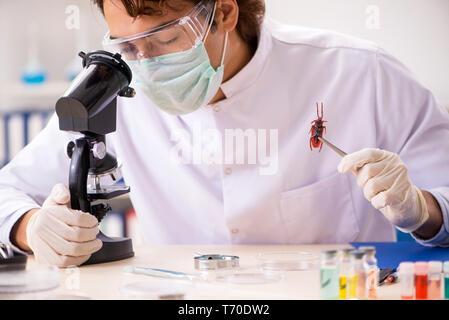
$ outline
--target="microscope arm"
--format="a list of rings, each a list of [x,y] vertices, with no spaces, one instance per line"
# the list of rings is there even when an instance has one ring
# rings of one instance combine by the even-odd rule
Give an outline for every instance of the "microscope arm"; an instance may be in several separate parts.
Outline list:
[[[71,158],[69,178],[69,183],[71,207],[73,209],[91,213],[91,209],[90,202],[87,196],[87,180],[90,163],[90,144],[86,137],[75,140],[75,143],[70,143],[68,147],[68,153]],[[73,146],[72,150],[69,149]]]

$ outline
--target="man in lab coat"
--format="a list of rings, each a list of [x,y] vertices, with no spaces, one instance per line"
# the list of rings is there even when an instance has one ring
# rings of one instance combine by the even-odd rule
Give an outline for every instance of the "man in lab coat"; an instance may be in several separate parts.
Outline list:
[[[108,136],[108,150],[122,160],[124,180],[131,186],[131,197],[145,240],[151,244],[253,244],[347,243],[353,241],[395,241],[395,228],[409,233],[423,245],[447,245],[449,241],[449,115],[439,106],[430,92],[415,80],[402,64],[372,43],[331,32],[282,25],[264,18],[264,0],[147,1],[113,0],[95,0],[105,15],[111,33],[105,39],[105,48],[120,52],[133,70],[137,94],[136,98],[119,100],[116,132]],[[0,172],[0,241],[12,244],[15,250],[33,251],[37,260],[61,266],[81,264],[103,245],[95,237],[98,232],[98,224],[94,216],[68,208],[70,193],[66,186],[69,169],[65,146],[78,135],[59,131],[57,117],[53,116],[46,128]],[[342,159],[325,145],[321,152],[309,149],[310,123],[317,118],[317,102],[324,104],[325,137],[350,154]]]

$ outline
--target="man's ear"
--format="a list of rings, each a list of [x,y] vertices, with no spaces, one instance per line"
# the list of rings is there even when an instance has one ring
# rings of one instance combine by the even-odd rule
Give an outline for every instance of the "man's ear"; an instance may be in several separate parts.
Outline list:
[[[215,22],[218,24],[219,28],[225,32],[232,32],[236,27],[238,22],[239,12],[239,8],[236,0],[217,0],[217,5],[215,18]]]

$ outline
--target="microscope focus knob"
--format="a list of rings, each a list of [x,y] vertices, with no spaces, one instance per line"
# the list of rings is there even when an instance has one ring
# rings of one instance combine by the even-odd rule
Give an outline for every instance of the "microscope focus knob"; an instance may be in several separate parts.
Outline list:
[[[69,158],[71,159],[72,157],[75,146],[75,144],[72,140],[67,146],[67,150],[66,151]]]
[[[106,155],[106,147],[105,143],[101,142],[100,142],[93,144],[92,150],[94,157],[98,159],[104,159],[104,158]]]
[[[94,205],[91,207],[92,213],[98,220],[100,223],[101,221],[107,213],[107,212],[111,210],[111,208],[109,204],[99,203],[101,204]]]

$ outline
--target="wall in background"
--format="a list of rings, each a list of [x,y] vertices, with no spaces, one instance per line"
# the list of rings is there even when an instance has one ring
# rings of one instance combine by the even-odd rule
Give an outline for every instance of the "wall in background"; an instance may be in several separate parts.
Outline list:
[[[37,32],[32,36],[37,38],[39,45],[39,58],[49,73],[49,80],[54,81],[64,80],[64,70],[75,57],[80,49],[88,50],[101,48],[101,41],[108,28],[99,10],[88,0],[38,0],[34,1],[26,0],[0,0],[0,29],[3,39],[2,48],[0,52],[0,61],[1,67],[4,72],[0,73],[0,81],[20,80],[20,74],[28,57],[28,28],[34,28]],[[75,27],[73,18],[78,14],[80,24]]]
[[[421,82],[432,90],[441,103],[449,105],[449,4],[447,0],[266,0],[268,15],[284,23],[334,30],[374,41],[404,62],[417,76]],[[58,81],[64,79],[64,70],[79,50],[78,45],[88,49],[101,49],[101,40],[107,29],[106,24],[100,12],[92,5],[90,0],[0,0],[0,30],[2,37],[0,56],[1,71],[0,81],[19,80],[20,72],[27,57],[27,34],[28,22],[35,23],[39,31],[40,57],[49,72],[50,80]],[[81,23],[78,29],[68,30],[67,25],[70,14],[66,12],[72,5],[79,9]],[[85,40],[76,41],[81,38]]]
[[[432,91],[440,102],[449,108],[449,0],[301,0],[266,0],[268,15],[275,19],[284,23],[324,29],[329,29],[362,38],[372,40],[401,60],[417,77],[421,82]]]

